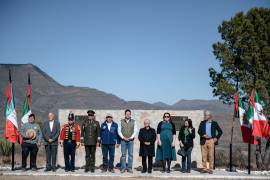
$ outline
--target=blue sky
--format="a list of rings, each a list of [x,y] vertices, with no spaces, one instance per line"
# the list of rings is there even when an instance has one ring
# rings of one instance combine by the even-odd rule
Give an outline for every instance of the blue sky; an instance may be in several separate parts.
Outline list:
[[[159,101],[172,104],[181,99],[213,99],[208,70],[210,66],[219,68],[212,51],[212,44],[220,40],[220,36],[217,30],[218,25],[224,20],[228,20],[239,11],[246,11],[253,7],[270,7],[270,1],[250,0],[225,0],[221,1],[213,0],[198,1],[188,0],[184,1],[178,0],[95,0],[48,0],[44,1],[38,0],[0,0],[0,63],[31,63],[37,65],[61,84],[96,88],[116,95],[126,100],[140,100],[152,103]]]

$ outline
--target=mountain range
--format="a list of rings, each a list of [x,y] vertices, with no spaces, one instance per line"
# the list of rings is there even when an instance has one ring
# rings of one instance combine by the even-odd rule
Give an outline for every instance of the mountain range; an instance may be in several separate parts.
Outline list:
[[[163,102],[149,103],[141,101],[127,101],[110,93],[104,92],[94,88],[86,87],[66,86],[62,85],[38,67],[32,64],[0,64],[0,94],[2,109],[3,109],[6,97],[5,94],[8,82],[8,72],[11,70],[16,105],[18,109],[22,108],[27,86],[27,74],[30,73],[31,77],[31,92],[32,94],[31,109],[35,112],[43,114],[47,114],[48,111],[57,112],[58,109],[66,109],[71,108],[82,109],[87,109],[91,108],[96,109],[123,109],[127,108],[132,109],[146,109],[144,110],[155,109],[180,110],[192,110],[207,109],[211,111],[215,114],[223,114],[229,112],[230,110],[228,106],[223,104],[217,100],[180,100],[173,105],[169,105]]]

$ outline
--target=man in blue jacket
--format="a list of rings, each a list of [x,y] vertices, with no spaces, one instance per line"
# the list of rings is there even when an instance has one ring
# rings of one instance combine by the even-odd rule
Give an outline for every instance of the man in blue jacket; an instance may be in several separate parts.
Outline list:
[[[118,149],[120,143],[120,139],[118,135],[118,125],[117,123],[113,121],[113,118],[111,114],[107,114],[106,116],[106,120],[101,124],[101,132],[100,130],[101,136],[100,134],[101,140],[101,145],[103,157],[103,168],[102,172],[106,172],[107,170],[112,173],[114,173],[114,165],[115,149],[115,145]],[[108,157],[108,153],[109,155],[109,160]]]

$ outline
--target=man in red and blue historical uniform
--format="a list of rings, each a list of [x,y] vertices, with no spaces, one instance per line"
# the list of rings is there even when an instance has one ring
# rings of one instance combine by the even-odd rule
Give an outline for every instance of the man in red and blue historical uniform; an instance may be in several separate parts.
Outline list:
[[[65,124],[62,128],[60,136],[60,144],[63,148],[64,152],[65,168],[66,173],[67,172],[70,171],[74,172],[75,170],[75,159],[76,147],[77,149],[80,145],[80,129],[79,125],[75,122],[75,118],[73,113],[70,113],[68,117],[68,123]]]

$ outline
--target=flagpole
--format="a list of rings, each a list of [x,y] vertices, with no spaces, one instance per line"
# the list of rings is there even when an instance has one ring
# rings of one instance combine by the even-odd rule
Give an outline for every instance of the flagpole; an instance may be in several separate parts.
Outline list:
[[[233,140],[234,124],[236,112],[236,108],[235,110],[236,107],[236,103],[235,105],[236,102],[234,101],[234,110],[232,122],[231,133],[230,145],[229,160],[229,171],[232,172],[232,144]],[[236,93],[238,93],[238,79],[237,77],[236,88]],[[237,96],[239,95],[237,94],[236,94]]]
[[[251,172],[251,146],[252,132],[252,128],[251,128],[250,128],[249,132],[249,136],[248,151],[248,173],[250,176]],[[253,79],[254,77],[253,82],[253,90],[255,90],[256,86],[256,73],[254,68],[253,69]],[[252,62],[253,66],[253,67],[255,67],[255,62],[254,58]],[[252,127],[252,125],[250,126]],[[254,112],[254,109],[253,110]]]
[[[16,170],[15,169],[14,167],[15,165],[14,159],[15,153],[15,143],[12,143],[12,162],[11,167],[12,165],[12,171]],[[11,71],[9,68],[9,83],[12,83],[11,75]]]
[[[14,159],[15,153],[15,145],[16,144],[12,143],[12,171],[16,170],[15,169],[14,167],[15,165]]]
[[[234,109],[234,112],[232,122],[231,134],[230,147],[230,158],[229,162],[230,160],[229,165],[229,169],[231,173],[232,171],[232,146],[233,136],[234,128],[235,114],[236,113]],[[234,108],[235,110],[235,107]]]

